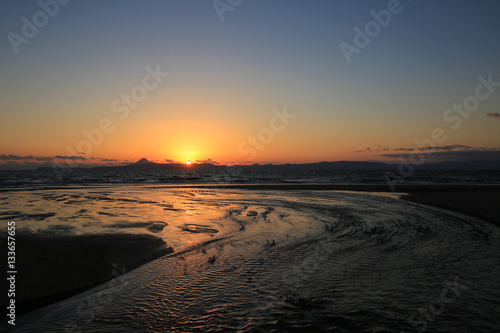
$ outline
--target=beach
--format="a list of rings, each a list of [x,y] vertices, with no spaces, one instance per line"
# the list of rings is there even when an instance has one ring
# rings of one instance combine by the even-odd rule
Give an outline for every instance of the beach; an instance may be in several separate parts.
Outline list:
[[[483,286],[466,300],[485,307],[496,292],[496,254],[500,244],[498,227],[489,222],[498,223],[496,206],[484,198],[498,198],[498,186],[399,186],[394,193],[385,186],[361,185],[259,185],[202,186],[198,185],[100,187],[2,193],[1,218],[16,220],[18,228],[19,270],[25,274],[17,283],[27,291],[19,296],[20,308],[27,311],[60,301],[43,309],[19,317],[19,332],[64,331],[64,326],[76,322],[81,331],[96,329],[93,321],[76,309],[97,295],[110,294],[111,303],[105,302],[92,311],[92,318],[115,318],[139,315],[139,322],[159,330],[177,331],[181,312],[188,319],[187,327],[205,324],[208,332],[213,325],[227,325],[229,331],[238,328],[291,329],[300,323],[292,319],[295,311],[306,311],[311,318],[302,318],[303,323],[316,323],[316,330],[329,330],[329,313],[337,313],[336,323],[345,329],[355,329],[356,322],[368,323],[386,312],[385,298],[404,302],[396,312],[401,319],[399,329],[415,328],[410,321],[411,310],[430,302],[446,280],[457,278],[466,286],[491,285],[488,297]],[[471,309],[461,302],[450,314],[459,323]],[[108,329],[134,332],[133,323],[119,324],[112,320]],[[402,300],[401,295],[422,294],[413,304]],[[121,289],[109,285],[109,279],[128,281]],[[369,315],[346,315],[354,309],[365,309]],[[378,304],[380,310],[366,309],[369,300]],[[228,312],[238,313],[237,318],[227,317]],[[488,321],[488,313],[476,320]],[[17,213],[9,205],[18,205]],[[489,207],[486,216],[481,207]],[[474,278],[474,272],[484,272]],[[20,200],[28,204],[24,209]],[[378,293],[386,295],[378,300]]]
[[[441,184],[402,184],[396,185],[392,188],[387,185],[377,184],[363,185],[352,184],[259,184],[257,185],[229,185],[228,188],[255,189],[305,190],[353,191],[383,193],[401,193],[401,199],[448,209],[480,218],[500,226],[500,185],[452,184],[445,185]]]
[[[152,260],[172,252],[172,248],[168,247],[161,239],[150,235],[137,235],[117,234],[61,236],[53,235],[37,235],[20,233],[16,238],[18,250],[16,254],[18,258],[17,269],[20,273],[17,278],[17,289],[18,315],[49,305],[117,277]]]

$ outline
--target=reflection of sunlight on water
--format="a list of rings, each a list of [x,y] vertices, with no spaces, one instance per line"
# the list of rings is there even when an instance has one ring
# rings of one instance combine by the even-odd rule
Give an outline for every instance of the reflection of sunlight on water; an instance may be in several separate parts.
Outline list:
[[[385,197],[395,199],[399,199],[403,196],[408,194],[407,193],[391,192],[375,192],[371,191],[373,192],[366,192],[366,194],[372,195]],[[355,194],[360,192],[345,190],[340,190],[336,192],[347,193]]]
[[[78,316],[70,309],[79,305],[80,299],[62,302],[66,309],[47,314],[46,324],[40,324],[45,331],[62,332],[66,322],[76,323],[84,331],[122,330],[126,332],[145,327],[155,331],[234,330],[240,326],[265,331],[307,330],[314,326],[320,331],[338,327],[345,331],[372,331],[384,329],[388,331],[411,331],[407,318],[409,311],[427,305],[445,277],[458,275],[469,288],[462,303],[457,302],[447,316],[471,326],[488,325],[489,316],[480,309],[493,307],[498,297],[499,232],[491,226],[462,216],[382,196],[330,191],[254,191],[234,190],[202,191],[177,188],[157,189],[132,187],[109,190],[93,191],[88,189],[23,193],[11,193],[13,201],[1,207],[0,214],[17,215],[13,208],[30,199],[34,205],[22,211],[33,216],[20,219],[19,226],[55,231],[59,226],[60,232],[100,233],[105,232],[146,233],[162,237],[176,252],[151,262],[130,273],[130,284],[105,307],[96,311],[94,321]],[[149,224],[168,223],[160,232]],[[102,286],[91,292],[96,294],[106,288]],[[73,225],[75,229],[63,230],[65,225]]]
[[[9,201],[0,211],[6,219],[12,219],[18,221],[18,229],[33,232],[49,233],[53,235],[119,233],[147,233],[162,237],[166,241],[175,246],[191,245],[213,237],[209,234],[182,231],[185,225],[203,223],[209,228],[221,229],[221,224],[219,220],[225,212],[209,204],[200,204],[199,195],[180,189],[165,191],[151,190],[147,188],[121,188],[115,191],[84,189],[66,191],[62,190],[22,192],[9,193]]]

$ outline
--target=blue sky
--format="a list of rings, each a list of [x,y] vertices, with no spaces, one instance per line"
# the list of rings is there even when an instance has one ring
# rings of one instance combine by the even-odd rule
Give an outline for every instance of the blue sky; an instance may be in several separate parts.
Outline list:
[[[15,53],[7,35],[11,32],[21,35],[23,16],[30,20],[42,9],[37,1],[3,0],[0,4],[0,31],[3,36],[0,43],[0,111],[2,116],[0,154],[20,156],[53,156],[66,154],[66,145],[76,145],[82,138],[81,130],[90,128],[109,114],[109,103],[142,80],[146,67],[159,65],[171,74],[168,81],[150,95],[137,113],[117,128],[93,153],[97,157],[135,160],[143,152],[152,159],[183,158],[188,150],[193,151],[193,159],[238,160],[237,145],[267,124],[273,108],[286,106],[300,117],[262,151],[256,160],[282,162],[352,159],[385,161],[388,157],[375,153],[356,155],[352,152],[376,145],[389,149],[413,148],[415,139],[423,139],[436,127],[445,127],[442,117],[445,110],[474,92],[479,77],[491,74],[500,82],[499,1],[400,1],[401,10],[348,64],[339,46],[343,42],[353,44],[355,26],[362,28],[374,18],[369,12],[387,9],[389,1],[326,1],[244,0],[220,20],[212,1],[177,0],[121,1],[73,0],[59,7],[59,12]],[[491,148],[500,148],[499,119],[485,115],[500,112],[500,91],[481,103],[480,109],[456,131],[448,130],[449,138],[443,146],[460,145]],[[227,137],[203,146],[204,138],[217,135],[227,130]],[[181,137],[191,148],[170,143]],[[186,138],[176,132],[181,128],[192,137]],[[146,150],[160,142],[164,146]]]

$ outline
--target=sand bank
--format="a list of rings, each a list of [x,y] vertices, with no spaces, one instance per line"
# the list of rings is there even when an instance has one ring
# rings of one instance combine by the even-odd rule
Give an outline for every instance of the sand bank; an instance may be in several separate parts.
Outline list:
[[[17,268],[16,295],[17,308],[19,315],[73,295],[111,279],[140,266],[145,263],[164,255],[173,252],[162,239],[149,235],[116,234],[48,237],[29,234],[18,233],[16,237],[17,253]]]
[[[125,271],[129,271],[161,256],[173,252],[162,239],[150,235],[112,234],[77,236],[57,236],[26,234],[19,233],[16,238],[17,246],[18,270],[23,273],[18,275],[18,292],[17,297],[19,313],[24,313],[76,294],[84,290],[104,282]],[[477,217],[500,226],[500,185],[396,185],[395,192],[403,194],[402,199],[452,210]],[[174,187],[251,190],[283,190],[287,191],[308,190],[326,190],[374,192],[392,192],[388,185],[316,184],[258,184],[254,185],[188,185]]]
[[[432,184],[427,185],[419,184],[415,184],[395,185],[392,190],[387,184],[247,184],[243,185],[223,185],[215,186],[191,185],[186,187],[191,187],[231,189],[262,190],[327,190],[350,191],[375,192],[384,192],[405,193],[401,197],[401,199],[443,208],[480,218],[496,225],[500,227],[500,185],[478,185],[458,184],[454,185]]]

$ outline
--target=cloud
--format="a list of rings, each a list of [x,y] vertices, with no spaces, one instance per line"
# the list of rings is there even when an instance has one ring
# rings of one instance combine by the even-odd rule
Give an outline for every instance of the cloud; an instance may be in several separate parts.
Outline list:
[[[3,161],[10,161],[33,162],[31,161],[40,162],[50,162],[55,158],[53,157],[36,157],[31,155],[25,156],[7,155],[1,154],[0,156],[0,160]]]
[[[8,161],[12,161],[21,160],[23,159],[23,157],[12,155],[2,155],[4,154],[0,155],[0,160]]]
[[[75,160],[86,160],[86,158],[81,156],[64,156],[58,155],[54,157],[54,159],[58,159]]]
[[[444,146],[424,147],[420,148],[420,150],[425,151],[431,150],[432,151],[462,151],[474,149],[478,149],[470,146],[464,145],[447,145],[449,146]],[[414,149],[417,150],[419,149]]]
[[[500,113],[487,113],[486,115],[489,117],[493,118],[500,119]]]
[[[414,152],[423,151],[443,152],[446,151],[456,151],[479,150],[487,150],[490,148],[475,148],[470,146],[464,145],[449,145],[447,146],[436,146],[432,147],[412,148],[398,148],[392,150],[394,151],[398,151],[409,152],[416,151]],[[386,156],[391,155],[396,156],[401,156],[398,154],[386,154],[382,156]]]
[[[382,151],[390,151],[391,149],[387,147],[383,147],[381,144],[377,144],[372,147],[374,148],[370,147],[366,147],[368,148],[353,151],[353,152],[360,153],[365,152]]]
[[[213,164],[217,165],[221,163],[214,161],[211,159],[206,159],[204,160],[196,160],[196,163],[200,163],[201,165],[201,163],[208,164]]]
[[[66,165],[69,167],[75,166],[76,167],[97,167],[105,165],[125,165],[132,161],[97,157],[86,157],[77,155],[73,156],[64,156],[60,155],[52,156],[34,156],[30,155],[24,156],[0,154],[0,169],[3,170],[20,169],[24,170],[35,169],[39,167],[52,167],[54,162],[58,162]]]
[[[369,152],[374,150],[379,151],[383,150],[382,146],[380,145],[376,145],[374,146],[379,148],[373,149],[369,147],[368,147],[364,149],[356,150],[353,152]]]
[[[476,148],[469,147],[460,149],[451,149],[452,146],[447,146],[443,147],[436,147],[435,151],[416,150],[415,148],[414,153],[392,154],[384,154],[381,156],[392,158],[400,158],[407,159],[412,157],[415,159],[420,160],[422,155],[424,156],[426,162],[455,161],[500,161],[500,148],[486,148],[482,147]]]

